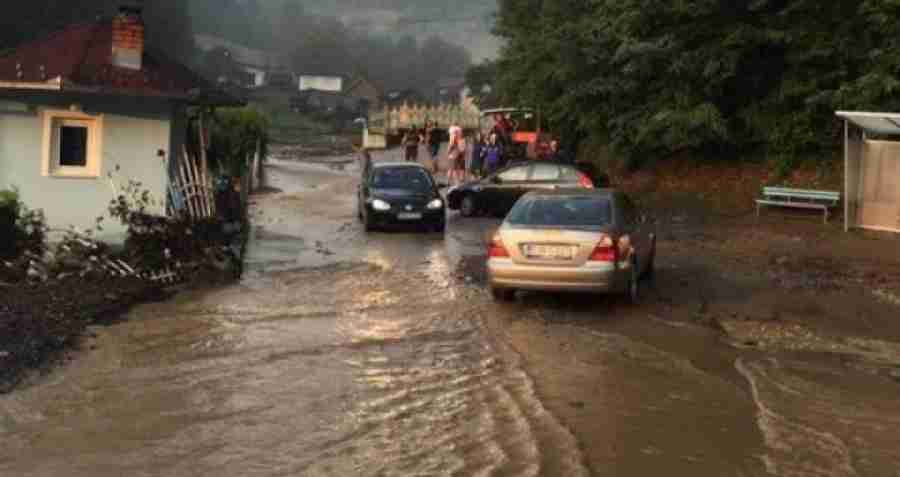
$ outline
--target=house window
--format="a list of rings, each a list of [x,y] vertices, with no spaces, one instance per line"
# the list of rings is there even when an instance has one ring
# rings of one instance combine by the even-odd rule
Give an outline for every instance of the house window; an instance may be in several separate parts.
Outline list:
[[[75,111],[44,111],[43,175],[57,177],[69,177],[96,178],[100,176],[101,156],[101,145],[102,117],[89,115]]]

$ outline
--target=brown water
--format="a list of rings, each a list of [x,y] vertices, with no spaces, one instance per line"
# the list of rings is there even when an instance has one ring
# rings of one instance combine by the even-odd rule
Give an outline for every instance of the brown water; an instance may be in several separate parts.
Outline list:
[[[354,221],[353,174],[283,164],[273,171],[273,183],[286,193],[260,199],[245,280],[226,289],[183,295],[173,302],[141,306],[124,323],[97,329],[74,361],[26,388],[0,398],[0,476],[209,476],[389,476],[446,475],[471,476],[687,475],[896,476],[899,465],[900,386],[860,363],[803,355],[769,355],[733,348],[707,329],[650,318],[615,301],[527,294],[513,305],[494,305],[477,284],[467,285],[453,277],[459,257],[480,253],[483,239],[496,220],[451,221],[447,238],[403,233],[365,235]]]

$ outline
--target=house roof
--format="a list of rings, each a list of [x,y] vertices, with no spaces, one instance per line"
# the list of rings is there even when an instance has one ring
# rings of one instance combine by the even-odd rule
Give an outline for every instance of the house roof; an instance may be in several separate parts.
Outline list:
[[[374,81],[365,77],[359,76],[351,80],[350,85],[346,90],[350,91],[360,86],[367,84],[373,87],[377,91],[382,91],[382,88]]]
[[[209,102],[210,98],[217,97],[215,104],[239,104],[238,99],[210,94],[212,86],[198,75],[179,63],[155,52],[144,52],[141,71],[113,66],[111,59],[112,51],[112,21],[108,19],[86,24],[76,24],[42,38],[22,44],[15,48],[0,54],[0,90],[37,90],[154,97],[180,100]]]

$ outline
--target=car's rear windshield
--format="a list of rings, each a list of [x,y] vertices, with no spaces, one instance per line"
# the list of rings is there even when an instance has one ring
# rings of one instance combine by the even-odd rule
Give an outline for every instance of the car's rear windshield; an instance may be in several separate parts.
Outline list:
[[[612,222],[612,212],[609,197],[567,196],[552,197],[548,196],[527,197],[519,201],[510,212],[506,220],[508,224],[521,226],[591,228],[606,226]]]
[[[379,169],[375,171],[372,181],[372,186],[376,188],[387,189],[399,189],[423,191],[431,190],[433,186],[430,176],[425,170],[415,167],[389,167]]]

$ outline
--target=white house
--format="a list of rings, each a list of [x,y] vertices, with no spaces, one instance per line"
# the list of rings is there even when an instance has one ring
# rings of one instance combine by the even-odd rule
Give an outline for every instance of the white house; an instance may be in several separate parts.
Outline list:
[[[235,100],[210,101],[211,93],[206,82],[186,67],[144,49],[144,29],[140,9],[123,9],[115,18],[72,26],[42,39],[23,44],[0,55],[0,188],[17,187],[25,204],[32,209],[43,209],[51,227],[64,230],[72,226],[85,230],[94,227],[98,216],[105,215],[114,193],[108,174],[117,172],[121,180],[136,180],[160,202],[157,212],[164,211],[170,167],[178,160],[186,140],[187,108],[194,104],[234,104]],[[107,220],[102,238],[117,240],[124,236],[122,226]]]
[[[343,78],[338,76],[304,75],[299,75],[299,87],[300,91],[309,91],[309,90],[339,93],[343,91]]]

